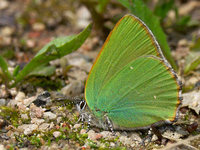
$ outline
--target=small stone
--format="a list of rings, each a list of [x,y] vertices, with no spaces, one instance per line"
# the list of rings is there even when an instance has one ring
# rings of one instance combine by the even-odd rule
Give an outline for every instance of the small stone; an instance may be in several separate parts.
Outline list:
[[[87,72],[89,72],[92,66],[92,64],[90,62],[90,57],[83,55],[77,52],[74,53],[66,56],[64,57],[66,58],[68,63],[69,63],[69,65],[77,66],[77,67],[82,69],[83,70]]]
[[[20,148],[20,150],[30,150],[27,148]]]
[[[141,138],[140,137],[137,133],[133,133],[130,137],[133,141],[137,141],[138,143],[141,142]]]
[[[105,138],[111,140],[115,138],[112,133],[113,132],[106,131],[102,131],[101,133],[103,138]]]
[[[32,48],[35,47],[36,44],[34,40],[29,39],[29,40],[26,41],[26,44],[28,48]]]
[[[5,150],[7,149],[3,146],[5,145],[0,144],[0,150]]]
[[[49,128],[49,129],[53,129],[55,125],[53,124],[55,123],[51,122]]]
[[[42,23],[37,22],[35,23],[34,23],[32,27],[34,29],[32,30],[39,31],[43,31],[45,29],[45,25]]]
[[[171,139],[175,139],[176,140],[180,139],[185,136],[190,134],[189,133],[189,132],[185,130],[184,131],[181,127],[177,127],[175,132],[170,130],[166,130],[163,134],[163,137]]]
[[[87,130],[85,129],[81,129],[80,134],[85,134]]]
[[[115,147],[115,143],[111,142],[110,145],[111,147]]]
[[[81,124],[75,124],[73,128],[77,129],[81,127]]]
[[[29,106],[36,98],[37,97],[34,96],[24,99],[24,101],[23,101],[25,106]]]
[[[44,112],[44,110],[40,107],[38,107],[33,104],[31,104],[30,107],[30,114],[31,118],[35,118],[35,117],[37,118],[41,118],[43,116]]]
[[[77,22],[77,26],[81,28],[85,28],[89,23],[89,20],[91,17],[90,13],[86,7],[83,6],[81,7],[77,10],[77,19],[78,17]]]
[[[0,43],[2,45],[7,45],[11,44],[12,38],[10,37],[5,36],[1,38]]]
[[[20,102],[24,100],[25,98],[25,93],[23,92],[18,92],[18,93],[15,98],[15,101]]]
[[[45,122],[45,120],[44,119],[32,118],[31,123],[38,125],[39,125]]]
[[[29,118],[27,114],[21,114],[21,118],[25,120],[29,119]]]
[[[121,136],[119,139],[119,141],[123,143],[124,145],[129,146],[133,144],[134,142],[129,138],[125,136]]]
[[[58,117],[57,120],[57,124],[58,124],[62,121],[62,117]]]
[[[95,139],[98,140],[102,138],[104,136],[102,134],[98,133],[97,132]]]
[[[88,132],[88,138],[92,140],[97,140],[103,137],[103,135],[99,133],[95,133],[95,131],[91,130]]]
[[[38,127],[37,125],[33,124],[24,124],[20,126],[19,125],[18,130],[19,132],[23,132],[25,135],[29,135],[33,133],[32,132],[36,130]]]
[[[83,82],[79,81],[74,81],[72,82],[63,88],[61,90],[62,94],[66,95],[71,96],[79,95],[83,92],[84,86]]]
[[[96,135],[95,131],[91,130],[89,130],[88,133],[88,138],[92,140],[95,140],[96,139]]]
[[[5,106],[6,104],[6,100],[4,99],[0,99],[0,106]]]
[[[7,26],[3,28],[2,28],[0,32],[1,35],[4,36],[11,36],[13,34],[14,30],[13,28]]]
[[[21,103],[18,103],[17,105],[19,110],[22,112],[26,111],[26,109],[27,107]]]
[[[190,108],[191,109],[193,109],[198,115],[200,112],[200,91],[191,91],[193,92],[185,93],[183,94],[182,107],[186,106]]]
[[[51,146],[51,148],[49,149],[54,150],[59,150],[60,149],[57,143],[52,143]]]
[[[13,97],[17,95],[17,91],[16,88],[12,88],[8,91],[10,91],[10,93]]]
[[[185,39],[181,39],[180,41],[179,39],[178,46],[183,47],[188,46],[188,41]]]
[[[46,119],[50,119],[51,120],[56,119],[57,116],[55,116],[57,115],[51,112],[45,112],[44,115],[45,120]]]
[[[44,123],[39,126],[39,130],[43,132],[47,131],[50,126],[50,124],[48,123]]]
[[[61,132],[59,131],[55,131],[54,133],[53,131],[53,136],[56,138],[61,136]]]
[[[198,78],[192,76],[189,80],[187,80],[188,83],[186,84],[193,85],[197,82],[198,82]]]
[[[7,8],[9,6],[9,2],[5,0],[0,0],[0,10]]]

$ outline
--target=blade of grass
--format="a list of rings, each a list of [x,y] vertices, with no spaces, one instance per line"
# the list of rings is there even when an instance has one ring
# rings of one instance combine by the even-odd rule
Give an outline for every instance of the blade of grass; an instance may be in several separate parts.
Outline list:
[[[190,53],[186,59],[186,66],[184,70],[184,74],[187,74],[191,71],[195,70],[200,64],[200,52],[190,52]]]
[[[27,75],[38,67],[42,65],[47,64],[49,61],[57,59],[62,57],[76,50],[82,45],[89,35],[91,31],[92,25],[90,24],[80,33],[77,35],[63,37],[57,38],[52,41],[42,48],[30,62],[24,67],[22,71],[17,74],[15,82],[13,85],[14,86],[19,82],[23,80]]]
[[[14,78],[12,76],[8,69],[8,65],[4,58],[1,56],[0,57],[0,67],[2,71],[3,75],[4,76],[6,81],[4,82],[8,83]]]

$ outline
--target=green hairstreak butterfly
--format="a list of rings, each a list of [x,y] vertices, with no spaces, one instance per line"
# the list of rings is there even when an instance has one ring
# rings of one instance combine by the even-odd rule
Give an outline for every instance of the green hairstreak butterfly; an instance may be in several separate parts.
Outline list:
[[[181,97],[181,86],[176,74],[165,58],[155,38],[149,28],[138,18],[132,15],[125,15],[116,25],[109,35],[102,48],[89,74],[85,88],[85,99],[89,109],[101,125],[99,125],[105,129],[104,123],[108,118],[114,129],[128,129],[126,130],[148,127],[153,124],[158,124],[166,122],[171,122],[175,120],[177,116],[177,112]]]

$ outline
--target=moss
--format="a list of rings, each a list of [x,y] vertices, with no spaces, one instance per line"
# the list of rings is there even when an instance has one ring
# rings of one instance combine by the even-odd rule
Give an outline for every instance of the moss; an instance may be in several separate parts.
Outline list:
[[[41,137],[40,139],[37,135],[36,137],[37,134],[31,135],[32,136],[22,134],[20,135],[15,135],[15,138],[17,142],[17,146],[20,148],[26,147],[30,145],[30,144],[38,148],[42,145],[41,141]]]
[[[17,109],[5,106],[0,106],[0,116],[5,120],[6,120],[15,127],[18,127],[20,118],[19,113],[19,111]]]

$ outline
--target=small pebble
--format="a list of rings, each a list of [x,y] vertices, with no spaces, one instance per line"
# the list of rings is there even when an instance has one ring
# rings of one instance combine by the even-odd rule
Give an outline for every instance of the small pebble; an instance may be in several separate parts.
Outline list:
[[[17,91],[16,88],[12,88],[8,91],[10,91],[10,93],[13,97],[17,95]]]
[[[57,124],[58,124],[62,121],[62,117],[57,117]]]
[[[39,130],[43,132],[47,131],[49,129],[50,125],[49,123],[44,123],[39,126]]]
[[[18,129],[19,131],[25,133],[23,134],[28,135],[32,134],[33,131],[37,130],[38,126],[34,124],[24,124],[18,127]]]
[[[124,145],[129,146],[133,144],[134,142],[129,138],[125,136],[121,136],[120,138],[119,136],[119,141],[123,143]]]
[[[25,98],[25,93],[23,92],[18,92],[18,93],[15,98],[15,101],[20,102],[24,100]]]
[[[26,41],[26,44],[28,48],[32,48],[35,47],[36,43],[34,40],[30,40],[30,39]]]
[[[24,99],[24,101],[23,101],[25,106],[27,106],[31,104],[36,98],[37,97],[34,96]]]
[[[6,0],[0,0],[0,10],[7,8],[9,6],[9,2]]]
[[[33,30],[38,31],[43,31],[45,29],[45,25],[42,23],[37,22],[32,25]]]
[[[25,120],[29,119],[29,118],[27,114],[21,114],[21,118]]]
[[[3,146],[5,145],[0,144],[0,150],[5,150],[7,149]]]
[[[55,131],[54,133],[53,131],[53,136],[56,138],[61,136],[61,132],[59,131]]]
[[[88,138],[92,140],[97,140],[103,137],[103,135],[99,133],[95,133],[95,131],[91,130],[89,130],[88,134]]]
[[[73,128],[77,129],[81,127],[81,124],[75,124]]]
[[[112,134],[112,132],[106,131],[102,131],[101,133],[103,137],[103,138],[110,139],[111,140],[115,138]]]
[[[85,134],[86,133],[86,129],[81,129],[80,134]]]
[[[31,123],[38,125],[39,125],[45,122],[45,120],[44,119],[32,118]]]
[[[4,99],[0,99],[0,106],[5,106],[6,104],[6,100]]]
[[[56,119],[57,116],[55,116],[57,115],[51,112],[44,112],[44,118],[46,119],[50,119],[51,120]]]
[[[3,36],[11,36],[13,34],[14,30],[13,28],[7,26],[2,28],[1,29],[0,34]]]
[[[188,41],[185,39],[181,39],[180,41],[179,39],[178,46],[184,47],[188,45]]]
[[[33,104],[31,104],[30,107],[30,114],[31,118],[35,118],[35,117],[37,118],[41,118],[43,116],[44,112],[44,110],[40,107],[38,107]]]
[[[62,94],[66,95],[71,96],[79,95],[83,92],[84,86],[83,82],[78,81],[74,81],[72,82],[64,87],[64,88],[61,89]]]
[[[91,130],[89,130],[88,133],[88,138],[92,140],[95,140],[96,139],[96,135],[95,131]]]

